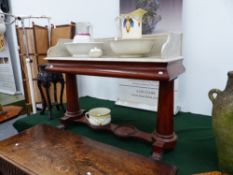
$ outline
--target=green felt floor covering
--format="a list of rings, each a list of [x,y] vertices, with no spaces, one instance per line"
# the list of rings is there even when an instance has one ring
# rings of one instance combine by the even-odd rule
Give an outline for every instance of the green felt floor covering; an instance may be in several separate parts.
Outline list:
[[[216,170],[218,169],[217,164],[217,156],[215,144],[211,126],[211,117],[189,113],[179,112],[174,119],[175,131],[178,136],[178,141],[174,150],[165,153],[163,157],[164,162],[177,166],[178,170],[177,175],[187,175],[195,173],[206,172]],[[144,131],[151,132],[154,130],[156,121],[155,113],[141,110],[117,106],[112,101],[96,99],[89,97],[80,98],[81,107],[87,109],[103,106],[106,107],[111,108],[112,112],[112,123],[133,124],[139,129]],[[85,136],[104,143],[112,145],[133,152],[149,157],[151,154],[152,149],[150,144],[138,140],[118,138],[110,133],[105,133],[101,131],[94,131],[84,125],[71,124],[67,129],[68,131]],[[40,123],[56,126],[59,124],[59,119],[63,114],[58,112],[53,108],[55,118],[49,121],[47,116],[38,114],[18,120],[14,124],[14,126],[19,132]]]

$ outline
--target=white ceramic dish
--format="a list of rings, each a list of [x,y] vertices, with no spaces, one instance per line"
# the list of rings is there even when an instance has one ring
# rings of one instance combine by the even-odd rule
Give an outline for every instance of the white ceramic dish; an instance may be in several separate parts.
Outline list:
[[[98,57],[102,56],[103,51],[102,53],[103,42],[79,42],[81,43],[75,42],[76,43],[70,42],[72,43],[64,43],[65,46],[68,51],[72,56],[73,57],[82,57],[80,58],[87,57]],[[93,55],[93,51],[95,52]]]
[[[121,57],[140,57],[145,56],[149,54],[153,46],[154,42],[153,40],[149,39],[119,39],[110,42],[110,46],[113,52],[117,55]]]

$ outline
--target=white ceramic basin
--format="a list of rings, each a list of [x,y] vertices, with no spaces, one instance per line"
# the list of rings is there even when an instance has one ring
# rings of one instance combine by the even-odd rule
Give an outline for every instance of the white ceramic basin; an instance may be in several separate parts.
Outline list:
[[[69,53],[74,57],[98,57],[102,56],[102,52],[103,42],[83,42],[77,43],[71,42],[69,43],[64,43],[65,46]]]
[[[138,57],[147,56],[150,52],[153,46],[154,42],[154,41],[150,39],[146,39],[142,38],[144,39],[125,39],[115,40],[110,42],[110,46],[113,52],[117,55],[121,57]]]

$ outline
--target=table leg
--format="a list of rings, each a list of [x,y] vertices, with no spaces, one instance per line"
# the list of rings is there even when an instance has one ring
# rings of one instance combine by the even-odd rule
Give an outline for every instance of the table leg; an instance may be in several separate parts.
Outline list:
[[[153,148],[153,158],[159,160],[157,159],[161,159],[164,150],[171,149],[175,147],[177,138],[176,133],[175,135],[173,127],[174,121],[173,123],[174,93],[174,82],[173,80],[171,81],[160,81],[159,90],[159,99],[158,104],[157,123],[156,130],[153,134],[153,141],[154,139]]]
[[[67,104],[67,108],[65,114],[66,115],[62,118],[61,119],[61,126],[60,124],[59,128],[64,128],[66,123],[69,121],[71,121],[81,117],[83,113],[81,109],[80,108],[79,100],[78,97],[78,93],[76,79],[76,75],[74,74],[66,74],[66,88]]]

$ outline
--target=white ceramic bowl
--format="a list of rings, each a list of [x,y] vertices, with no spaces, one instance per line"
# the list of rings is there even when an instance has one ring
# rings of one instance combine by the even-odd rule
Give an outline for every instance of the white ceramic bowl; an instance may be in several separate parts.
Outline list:
[[[153,40],[149,39],[118,39],[120,40],[115,40],[111,42],[110,43],[111,48],[113,52],[117,55],[121,57],[140,57],[145,56],[149,54],[152,48],[154,43]]]
[[[98,126],[103,126],[108,125],[111,121],[111,110],[109,108],[101,107],[97,107],[99,108],[94,108],[85,113],[85,116],[87,120],[88,120],[91,125]]]
[[[65,46],[69,53],[74,57],[100,57],[102,54],[102,49],[103,43],[101,42],[83,42],[77,43],[70,42],[72,43],[64,43]],[[94,54],[92,53],[93,49],[96,53]],[[99,53],[99,54],[97,53],[98,51]]]

